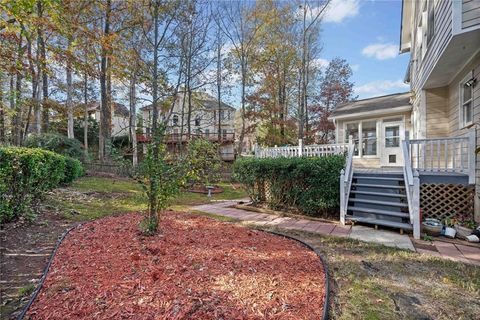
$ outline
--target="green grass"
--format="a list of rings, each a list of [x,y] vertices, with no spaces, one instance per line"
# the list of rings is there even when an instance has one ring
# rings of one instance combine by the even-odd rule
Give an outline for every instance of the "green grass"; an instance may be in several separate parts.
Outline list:
[[[138,183],[130,179],[118,179],[99,177],[83,177],[74,182],[72,185],[66,188],[57,190],[51,195],[47,197],[47,205],[54,208],[63,213],[69,219],[80,221],[96,219],[106,216],[123,213],[137,211],[143,211],[147,209],[147,200],[141,187]],[[193,193],[186,191],[181,192],[172,202],[171,209],[179,211],[188,211],[191,206],[208,203],[212,200],[221,200],[245,198],[246,194],[243,189],[227,183],[218,184],[224,189],[223,193],[214,195],[209,199],[206,194]]]
[[[18,289],[18,296],[22,297],[29,296],[32,294],[35,289],[35,285],[31,284],[28,285],[24,287],[22,287]]]

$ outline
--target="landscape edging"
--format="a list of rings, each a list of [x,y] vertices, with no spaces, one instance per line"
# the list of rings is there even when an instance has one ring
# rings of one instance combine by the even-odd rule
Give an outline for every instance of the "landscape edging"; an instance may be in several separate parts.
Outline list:
[[[270,230],[262,229],[257,229],[257,230],[269,233],[275,235],[284,237],[298,242],[312,251],[318,256],[322,264],[324,272],[325,289],[324,300],[323,314],[322,319],[327,320],[329,319],[330,295],[330,283],[328,266],[323,256],[319,251],[309,244],[299,238],[280,232]]]
[[[69,228],[61,235],[57,241],[55,246],[49,258],[47,265],[44,270],[41,278],[39,283],[30,298],[27,304],[23,308],[21,312],[17,318],[17,320],[23,320],[26,314],[38,295],[46,279],[47,275],[56,253],[58,249],[62,242],[65,238],[73,229],[77,228],[82,224],[79,224]]]

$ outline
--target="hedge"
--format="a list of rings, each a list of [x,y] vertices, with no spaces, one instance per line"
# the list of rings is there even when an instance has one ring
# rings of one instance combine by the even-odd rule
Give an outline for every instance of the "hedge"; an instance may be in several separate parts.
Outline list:
[[[29,216],[43,193],[56,187],[64,183],[69,183],[79,176],[83,173],[83,169],[79,161],[72,158],[68,158],[54,152],[35,148],[3,147],[0,150],[0,223],[11,221],[23,215]]]
[[[329,214],[339,207],[339,182],[340,172],[344,165],[345,157],[337,155],[322,157],[268,158],[261,159],[253,158],[240,158],[234,164],[234,178],[244,184],[251,199],[255,202],[266,202],[271,209],[281,209],[294,210],[300,213],[312,216],[324,216]]]

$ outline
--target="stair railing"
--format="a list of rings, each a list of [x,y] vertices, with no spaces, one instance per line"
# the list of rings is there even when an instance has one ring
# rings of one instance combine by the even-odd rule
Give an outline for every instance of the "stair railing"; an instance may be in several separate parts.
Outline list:
[[[354,151],[355,147],[353,141],[353,137],[349,135],[348,151],[345,165],[345,169],[341,169],[340,180],[340,220],[343,225],[345,224],[345,219],[347,211],[348,203],[349,196],[351,188],[353,173],[353,159]]]
[[[410,151],[410,147],[408,138],[408,134],[406,139],[402,142],[402,149],[404,161],[403,172],[405,182],[405,186],[408,204],[410,220],[413,226],[413,230],[414,238],[419,240],[420,236],[420,183],[418,171],[413,172]]]

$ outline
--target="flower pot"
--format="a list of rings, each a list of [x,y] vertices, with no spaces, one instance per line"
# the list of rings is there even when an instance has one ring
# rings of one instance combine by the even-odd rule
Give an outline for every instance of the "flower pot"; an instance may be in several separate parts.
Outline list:
[[[455,238],[456,232],[457,231],[453,228],[449,227],[445,227],[445,233],[444,235],[449,238]]]
[[[442,223],[437,219],[429,218],[422,222],[422,229],[427,235],[432,236],[440,236],[442,231],[443,227]]]

